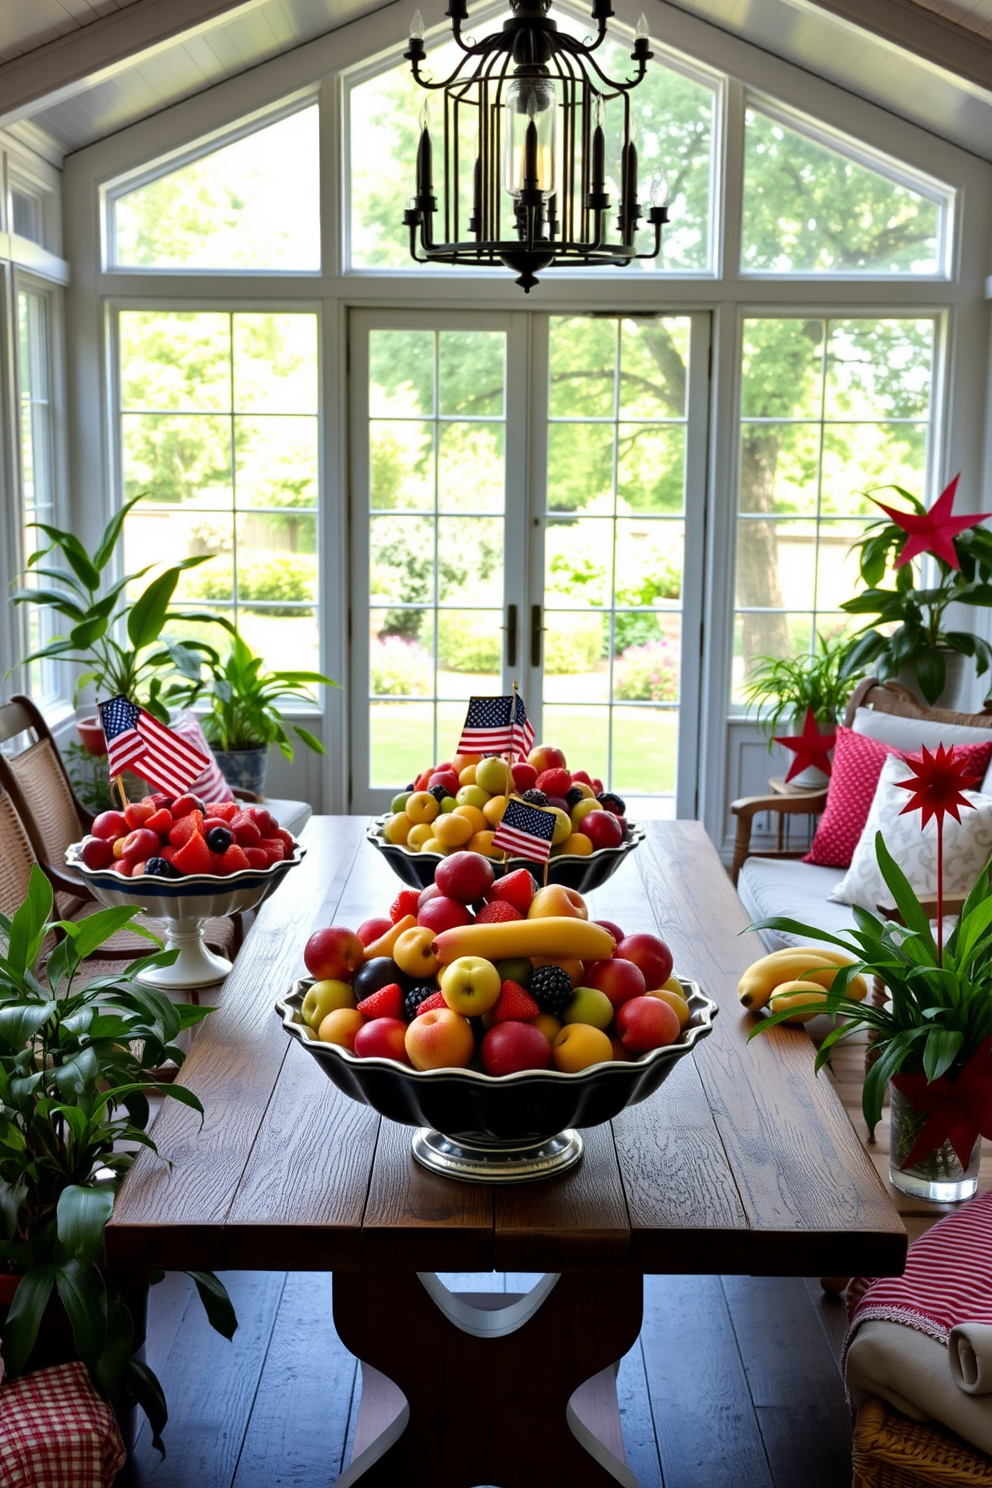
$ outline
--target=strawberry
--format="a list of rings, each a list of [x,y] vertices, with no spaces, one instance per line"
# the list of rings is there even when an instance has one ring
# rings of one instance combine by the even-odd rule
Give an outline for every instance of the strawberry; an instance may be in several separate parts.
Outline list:
[[[217,866],[217,870],[223,874],[229,874],[247,869],[251,866],[244,850],[233,841],[223,853],[214,855]]]
[[[593,781],[591,776],[584,770],[581,769],[576,771],[571,772],[571,779],[573,783],[582,783],[590,787],[593,787]]]
[[[296,845],[295,840],[292,835],[286,829],[279,827],[276,831],[272,833],[272,837],[282,841],[287,849],[287,857],[292,856]]]
[[[176,852],[172,860],[173,866],[183,874],[208,874],[214,872],[214,857],[202,836],[194,832]]]
[[[393,925],[401,919],[410,914],[417,916],[420,891],[411,887],[400,891],[390,908],[389,915]]]
[[[207,802],[205,809],[205,814],[210,817],[217,818],[226,823],[230,822],[240,809],[238,801]]]
[[[525,916],[517,909],[504,899],[495,899],[483,906],[476,917],[475,923],[482,924],[522,920]]]
[[[535,882],[528,869],[520,869],[495,880],[486,895],[490,902],[501,901],[511,906],[518,911],[521,917],[525,917],[535,894]]]
[[[169,831],[169,842],[176,847],[183,847],[194,835],[203,836],[203,817],[199,811],[194,810],[176,820]]]
[[[243,849],[248,863],[249,867],[255,869],[266,869],[269,865],[269,859],[265,850],[257,846],[248,846]]]
[[[510,979],[502,982],[500,997],[491,1012],[491,1022],[495,1024],[506,1021],[527,1021],[539,1015],[540,1009],[536,1001],[518,984]]]
[[[247,812],[236,812],[227,822],[234,835],[235,840],[243,847],[258,846],[262,840],[262,834],[258,825]]]
[[[437,991],[420,1003],[417,1012],[417,1017],[426,1012],[448,1008],[448,1006],[441,992]]]
[[[378,990],[359,1002],[358,1009],[366,1017],[370,1019],[384,1017],[403,1018],[403,992],[398,983],[391,983]]]
[[[169,809],[163,808],[157,810],[145,821],[144,826],[148,829],[156,832],[161,837],[167,840],[173,824],[173,818]]]
[[[565,797],[572,784],[570,772],[563,767],[555,767],[542,772],[537,776],[536,788],[549,796]]]
[[[202,799],[191,794],[187,793],[176,798],[173,803],[171,809],[172,815],[176,820],[194,811],[199,811],[202,817],[205,809]]]

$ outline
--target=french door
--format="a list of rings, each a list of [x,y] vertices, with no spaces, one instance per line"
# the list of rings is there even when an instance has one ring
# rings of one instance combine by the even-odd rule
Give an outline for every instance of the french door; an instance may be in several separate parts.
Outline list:
[[[518,682],[539,740],[562,747],[572,768],[585,768],[629,800],[641,816],[694,814],[702,637],[709,317],[382,311],[354,311],[350,327],[352,559],[350,697],[353,811],[378,811],[422,769],[453,754],[470,695],[505,692]]]

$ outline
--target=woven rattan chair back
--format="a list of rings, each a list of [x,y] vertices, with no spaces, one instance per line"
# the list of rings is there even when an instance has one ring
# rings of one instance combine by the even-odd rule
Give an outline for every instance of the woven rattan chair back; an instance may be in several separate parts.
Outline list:
[[[6,792],[0,791],[0,912],[11,918],[23,901],[27,898],[31,871],[37,861],[24,825],[17,813],[10,797]],[[54,935],[48,935],[42,946],[42,955],[48,955],[55,943]]]
[[[65,850],[87,832],[91,818],[74,798],[69,780],[48,727],[36,706],[27,697],[15,696],[10,702],[0,706],[0,743],[10,746],[0,754],[0,787],[10,798],[25,828],[35,857],[43,865],[65,874]],[[65,916],[89,896],[83,891],[76,897],[57,890],[56,903],[60,915]],[[15,746],[26,735],[29,742],[18,750]]]

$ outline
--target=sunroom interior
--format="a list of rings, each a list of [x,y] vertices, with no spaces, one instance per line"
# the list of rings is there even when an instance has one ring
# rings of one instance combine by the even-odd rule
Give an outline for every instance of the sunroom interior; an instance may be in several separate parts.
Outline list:
[[[984,513],[992,483],[992,0],[616,0],[609,47],[622,70],[644,7],[654,57],[635,109],[642,176],[669,209],[660,257],[622,269],[549,269],[526,297],[507,271],[415,265],[402,219],[413,176],[419,99],[404,59],[413,7],[339,0],[35,0],[0,13],[0,339],[0,586],[19,590],[43,523],[71,530],[89,552],[126,502],[118,574],[194,558],[176,599],[200,617],[173,630],[191,635],[213,614],[234,622],[267,667],[322,671],[337,682],[287,714],[325,747],[269,756],[269,794],[308,803],[315,815],[377,815],[428,766],[451,757],[471,696],[520,690],[537,735],[622,797],[632,819],[696,819],[729,864],[732,800],[762,792],[785,767],[745,704],[749,672],[759,657],[801,654],[856,627],[841,607],[859,587],[856,546],[878,511],[867,493],[896,485],[930,503],[958,472],[957,513]],[[1,695],[30,694],[64,747],[95,698],[67,662],[27,660],[55,631],[42,607],[0,605]],[[451,37],[441,0],[424,0],[427,55],[443,73]],[[761,1331],[745,1290],[725,1286],[713,1304],[738,1330]],[[271,1459],[247,1452],[217,1483],[275,1482]],[[801,1481],[837,1485],[837,1401],[824,1417],[831,1450]],[[766,1300],[785,1330],[817,1305],[809,1292]],[[798,1482],[795,1456],[768,1459],[769,1427],[756,1482]],[[630,1421],[662,1440],[639,1381],[627,1376]],[[577,0],[554,0],[559,26],[585,37],[589,16]],[[980,711],[989,685],[971,669],[958,707]],[[973,607],[958,623],[992,643],[988,607]],[[703,1482],[675,1453],[665,1483]],[[479,4],[470,24],[495,29],[504,9]],[[643,1482],[659,1482],[656,1448],[642,1446]],[[707,1457],[707,1483],[731,1482],[731,1465]],[[305,1287],[289,1282],[284,1305],[305,1317]],[[278,1300],[268,1280],[251,1285],[274,1319]],[[682,1301],[653,1303],[671,1324]]]

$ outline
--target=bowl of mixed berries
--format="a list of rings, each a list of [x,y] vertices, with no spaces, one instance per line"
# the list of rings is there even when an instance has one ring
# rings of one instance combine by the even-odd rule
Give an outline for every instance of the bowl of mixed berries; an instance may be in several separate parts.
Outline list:
[[[166,948],[179,951],[175,963],[143,973],[139,979],[157,987],[178,989],[204,986],[225,977],[232,963],[205,946],[203,932],[209,919],[246,912],[257,907],[303,857],[304,851],[263,805],[229,802],[206,802],[188,793],[175,798],[155,792],[118,810],[105,811],[94,819],[90,835],[66,851],[67,866],[84,880],[92,897],[105,906],[139,906],[147,913],[166,922]]]
[[[494,839],[509,800],[514,799],[549,810],[555,816],[548,869],[548,880],[586,894],[601,886],[644,838],[644,828],[627,820],[625,800],[583,769],[569,770],[562,750],[542,744],[531,750],[527,760],[511,764],[503,757],[460,753],[427,769],[392,799],[390,811],[369,823],[368,839],[405,883],[422,888],[430,884],[439,861],[453,852],[468,849],[492,860],[497,874],[519,870],[526,860],[511,856],[506,864]]]
[[[487,1183],[532,1181],[564,1170],[579,1160],[583,1146],[578,1128],[599,1125],[652,1094],[710,1031],[717,1007],[693,981],[673,974],[671,951],[659,935],[629,934],[610,921],[594,921],[581,894],[562,885],[538,886],[527,868],[497,878],[486,857],[465,850],[443,860],[427,888],[401,890],[386,916],[374,917],[357,927],[331,926],[315,930],[303,951],[308,973],[276,1004],[285,1028],[342,1091],[397,1122],[415,1127],[412,1153],[422,1165],[449,1177]]]

